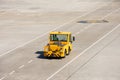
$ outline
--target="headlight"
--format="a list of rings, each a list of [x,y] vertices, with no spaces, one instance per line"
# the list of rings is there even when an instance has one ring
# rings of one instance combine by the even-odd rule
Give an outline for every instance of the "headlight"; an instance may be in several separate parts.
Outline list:
[[[48,51],[48,48],[46,48],[45,51]]]
[[[45,51],[49,51],[49,48],[47,47],[46,46]]]

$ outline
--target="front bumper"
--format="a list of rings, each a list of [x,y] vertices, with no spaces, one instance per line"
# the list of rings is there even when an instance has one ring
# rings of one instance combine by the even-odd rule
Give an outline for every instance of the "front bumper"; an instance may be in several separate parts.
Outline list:
[[[63,53],[57,52],[47,51],[49,52],[44,52],[44,57],[62,57],[61,53],[62,54]]]

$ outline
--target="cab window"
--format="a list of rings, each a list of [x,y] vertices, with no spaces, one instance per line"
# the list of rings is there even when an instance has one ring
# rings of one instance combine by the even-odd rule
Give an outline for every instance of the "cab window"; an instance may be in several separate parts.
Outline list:
[[[51,34],[50,37],[50,41],[65,41],[66,43],[68,35],[66,34]]]

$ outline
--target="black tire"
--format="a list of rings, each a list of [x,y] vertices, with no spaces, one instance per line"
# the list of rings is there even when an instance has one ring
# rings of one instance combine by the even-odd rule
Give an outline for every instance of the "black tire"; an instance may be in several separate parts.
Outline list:
[[[71,51],[70,46],[68,49],[68,54],[66,55],[69,55]]]
[[[66,57],[67,51],[65,48],[64,55],[64,59]]]

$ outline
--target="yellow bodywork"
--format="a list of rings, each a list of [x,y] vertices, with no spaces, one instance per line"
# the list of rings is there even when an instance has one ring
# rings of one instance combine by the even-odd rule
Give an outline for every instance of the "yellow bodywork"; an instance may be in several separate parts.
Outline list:
[[[64,57],[69,54],[72,49],[72,45],[71,34],[70,32],[50,32],[49,41],[49,42],[44,48],[44,57]],[[57,38],[58,36],[58,40],[54,40],[56,36]]]

